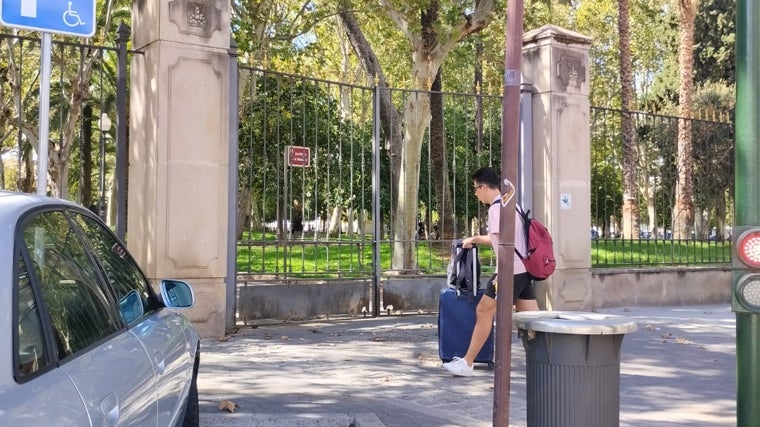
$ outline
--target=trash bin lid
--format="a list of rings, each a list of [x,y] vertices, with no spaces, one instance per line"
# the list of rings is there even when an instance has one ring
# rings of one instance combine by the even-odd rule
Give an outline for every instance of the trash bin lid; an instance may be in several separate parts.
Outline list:
[[[569,334],[600,335],[623,334],[635,331],[638,323],[623,316],[588,312],[570,311],[528,311],[513,313],[513,323],[516,328],[541,332]]]

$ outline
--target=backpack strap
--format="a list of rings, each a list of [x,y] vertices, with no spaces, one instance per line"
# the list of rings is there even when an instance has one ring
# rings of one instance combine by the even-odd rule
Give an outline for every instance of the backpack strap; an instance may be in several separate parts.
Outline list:
[[[524,211],[520,205],[516,202],[515,206],[517,214],[521,217],[523,225],[523,235],[525,239],[525,246],[527,252],[529,248],[529,239],[530,217],[529,219],[530,210]],[[522,260],[528,255],[524,256],[515,248],[514,250],[518,257]],[[491,206],[495,205],[500,203],[501,199],[500,198],[492,202]]]

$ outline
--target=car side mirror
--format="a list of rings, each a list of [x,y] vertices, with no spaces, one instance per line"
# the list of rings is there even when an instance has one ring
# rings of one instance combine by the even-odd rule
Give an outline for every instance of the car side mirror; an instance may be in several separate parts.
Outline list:
[[[143,304],[139,294],[134,290],[132,290],[119,300],[119,306],[120,312],[126,323],[129,324],[143,315],[144,311]]]
[[[194,304],[194,294],[189,284],[183,281],[167,279],[160,281],[160,288],[163,301],[166,307],[173,308],[191,308]]]

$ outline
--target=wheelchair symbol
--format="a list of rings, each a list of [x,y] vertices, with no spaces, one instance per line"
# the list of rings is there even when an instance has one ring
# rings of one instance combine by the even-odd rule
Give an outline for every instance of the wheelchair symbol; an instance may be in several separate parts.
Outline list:
[[[72,27],[81,26],[86,25],[81,19],[77,11],[71,9],[72,5],[72,1],[68,1],[68,8],[63,14],[63,21],[67,26]]]

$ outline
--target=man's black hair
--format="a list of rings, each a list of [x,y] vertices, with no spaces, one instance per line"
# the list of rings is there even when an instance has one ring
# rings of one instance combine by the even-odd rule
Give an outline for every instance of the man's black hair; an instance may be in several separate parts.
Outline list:
[[[500,189],[500,179],[499,174],[496,170],[491,167],[482,167],[474,172],[471,176],[472,181],[477,183],[488,187],[494,189]]]

